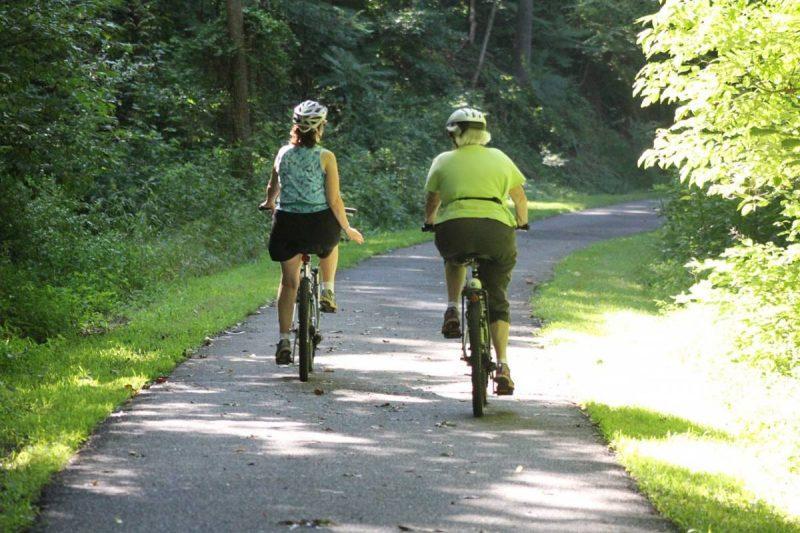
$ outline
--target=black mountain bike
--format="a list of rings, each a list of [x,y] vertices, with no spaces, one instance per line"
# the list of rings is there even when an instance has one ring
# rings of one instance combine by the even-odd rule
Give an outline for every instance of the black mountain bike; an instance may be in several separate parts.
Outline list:
[[[497,367],[492,358],[488,311],[488,293],[483,287],[480,279],[479,262],[483,257],[477,253],[456,258],[456,261],[470,268],[470,275],[467,279],[461,293],[461,315],[462,333],[461,337],[462,345],[462,359],[471,367],[472,403],[473,416],[478,417],[483,416],[485,406],[488,404],[488,387],[489,379],[494,377],[494,372]],[[427,224],[422,227],[422,231],[433,232],[435,226]],[[516,227],[519,230],[529,230],[529,224]]]

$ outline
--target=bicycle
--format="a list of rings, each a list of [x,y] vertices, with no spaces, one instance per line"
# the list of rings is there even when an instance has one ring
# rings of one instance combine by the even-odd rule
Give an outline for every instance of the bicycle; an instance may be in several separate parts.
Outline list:
[[[456,258],[456,261],[470,268],[470,276],[466,279],[464,287],[461,292],[461,324],[465,325],[462,329],[461,339],[462,349],[462,358],[471,369],[472,403],[473,417],[482,417],[488,401],[487,391],[490,376],[494,383],[494,373],[497,368],[491,353],[491,339],[489,329],[488,304],[488,292],[484,289],[480,279],[479,266],[479,261],[487,258],[479,254],[469,254]],[[422,228],[422,232],[434,232],[434,224],[425,224]],[[529,224],[524,224],[515,229],[525,231],[529,230]]]
[[[313,372],[313,365],[317,347],[323,338],[321,334],[321,316],[320,301],[321,285],[319,281],[319,267],[311,267],[311,256],[313,249],[301,252],[300,278],[292,323],[295,336],[290,360],[293,364],[297,353],[299,361],[299,378],[301,382],[308,382],[309,374]],[[349,217],[358,211],[354,208],[345,208],[345,212]]]
[[[320,323],[321,314],[319,305],[320,289],[318,267],[311,267],[309,253],[303,253],[301,271],[293,322],[296,326],[295,330],[295,341],[293,345],[291,360],[294,361],[296,351],[299,351],[299,378],[301,382],[307,382],[309,378],[309,373],[313,372],[313,363],[317,345],[321,342]]]

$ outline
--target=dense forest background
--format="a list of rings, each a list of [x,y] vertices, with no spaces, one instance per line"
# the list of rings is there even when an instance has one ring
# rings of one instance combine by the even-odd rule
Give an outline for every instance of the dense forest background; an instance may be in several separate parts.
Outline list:
[[[645,58],[636,43],[635,19],[658,8],[655,0],[531,0],[492,2],[482,0],[344,1],[264,0],[10,0],[0,4],[0,326],[4,335],[22,335],[41,341],[58,334],[101,331],[110,325],[122,303],[161,280],[211,271],[258,256],[264,249],[268,221],[256,210],[273,156],[287,138],[292,106],[306,98],[319,99],[331,109],[325,144],[339,155],[345,200],[360,209],[359,225],[373,230],[405,227],[420,220],[422,184],[432,156],[449,147],[441,125],[455,106],[466,103],[487,110],[495,144],[508,152],[531,179],[531,197],[557,189],[618,192],[651,187],[654,174],[636,168],[637,155],[651,142],[653,126],[663,111],[642,111],[630,87]]]

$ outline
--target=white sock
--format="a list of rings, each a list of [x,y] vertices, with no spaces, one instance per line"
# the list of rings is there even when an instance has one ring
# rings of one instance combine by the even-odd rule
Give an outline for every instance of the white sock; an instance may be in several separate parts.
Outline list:
[[[290,340],[291,338],[291,332],[287,332],[285,333],[280,333],[280,339],[283,340]]]
[[[329,282],[322,282],[321,285],[322,290],[330,290],[331,292],[335,292],[334,287],[335,283],[336,282],[333,281]]]
[[[451,308],[457,308],[457,302],[453,301],[448,301],[447,305],[448,309]]]

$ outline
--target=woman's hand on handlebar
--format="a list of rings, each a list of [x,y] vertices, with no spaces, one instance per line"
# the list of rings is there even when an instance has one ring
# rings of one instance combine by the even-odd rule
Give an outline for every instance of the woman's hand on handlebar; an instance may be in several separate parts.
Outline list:
[[[529,231],[530,227],[529,228],[529,223],[525,222],[527,223],[522,224],[518,224],[516,228],[518,230],[525,231]]]
[[[421,228],[420,228],[422,232],[434,232],[435,230],[435,226],[433,223],[425,221]]]
[[[276,203],[272,202],[265,201],[260,204],[259,203],[258,209],[262,211],[274,211],[275,209],[275,204]]]
[[[344,230],[346,234],[349,239],[354,241],[359,244],[363,244],[364,240],[363,235],[356,229],[352,227],[349,227]]]

